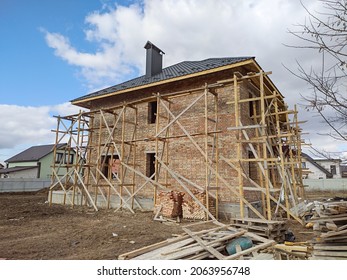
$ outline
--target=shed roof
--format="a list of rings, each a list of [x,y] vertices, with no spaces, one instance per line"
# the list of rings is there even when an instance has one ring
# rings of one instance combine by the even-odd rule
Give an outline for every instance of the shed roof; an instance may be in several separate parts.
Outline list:
[[[87,99],[99,97],[124,90],[134,88],[141,86],[148,85],[154,83],[172,79],[209,70],[225,66],[234,64],[252,59],[255,57],[225,57],[223,58],[211,58],[199,61],[184,61],[168,67],[162,69],[162,72],[157,74],[150,77],[144,75],[119,84],[100,90],[78,98],[71,100],[71,102],[77,104]]]

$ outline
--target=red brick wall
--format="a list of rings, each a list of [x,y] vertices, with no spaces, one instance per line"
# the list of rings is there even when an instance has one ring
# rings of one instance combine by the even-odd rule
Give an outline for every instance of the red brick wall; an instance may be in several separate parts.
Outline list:
[[[205,189],[206,174],[204,157],[187,137],[168,140],[169,150],[169,168]],[[210,84],[223,79],[232,78],[231,70],[220,73],[174,83],[136,92],[129,93],[94,101],[92,105],[92,110],[110,108],[120,105],[124,102],[131,102],[152,96],[152,94],[158,92],[162,94],[190,89],[202,86],[206,83]],[[237,158],[237,130],[230,131],[226,128],[235,126],[234,106],[226,102],[234,100],[233,84],[217,88],[218,98],[218,123],[217,130],[224,131],[218,134],[218,146],[219,154],[231,159]],[[205,111],[204,97],[198,102],[178,120],[191,135],[205,132]],[[138,113],[138,122],[136,139],[154,139],[156,124],[148,124],[148,102],[137,103]],[[145,175],[147,174],[146,167],[148,163],[146,153],[155,151],[155,141],[138,141],[136,149],[136,169]],[[195,100],[202,92],[171,98],[170,109],[174,115],[177,115]],[[237,172],[221,161],[218,167],[220,176],[234,188],[238,186],[238,179]],[[237,198],[223,183],[219,181],[219,202],[238,202]],[[241,117],[244,125],[251,123],[249,116],[249,104],[245,103],[240,108]],[[184,191],[178,182],[169,175],[167,190],[177,190]],[[210,118],[214,118],[214,98],[212,94],[208,94],[208,113]],[[129,158],[130,145],[124,145],[124,160],[127,159],[132,167],[134,152],[130,153]],[[113,136],[116,141],[122,141],[122,120],[117,125]],[[177,124],[173,124],[169,131],[170,136],[184,135],[184,133]],[[139,194],[138,196],[153,197],[153,187],[150,183]],[[131,141],[134,127],[126,122],[125,137],[125,141]],[[126,108],[126,121],[134,122],[134,109]],[[204,152],[205,136],[192,136]],[[241,96],[249,96],[247,84],[240,84]],[[125,179],[125,184],[130,184],[133,178],[132,172],[128,169]],[[159,182],[165,183],[166,170],[162,167],[159,176]],[[117,117],[111,114],[105,114],[110,126]],[[136,175],[136,186],[142,185],[146,180]],[[254,194],[245,192],[246,199],[254,200],[258,198]],[[167,120],[161,118],[159,131],[167,124]],[[104,143],[108,136],[108,132],[104,129],[101,138]],[[99,135],[96,130],[93,136],[93,142],[98,143]],[[99,127],[99,119],[96,113],[94,123],[94,128]],[[160,115],[166,116],[168,112],[160,105]],[[215,176],[212,172],[210,186],[215,186]],[[210,131],[215,130],[214,123],[208,122]],[[93,150],[92,155],[95,162],[97,158],[97,150]],[[162,150],[163,142],[159,141],[159,151]],[[121,109],[117,109],[115,113],[120,113]],[[121,150],[121,145],[117,144],[118,149]],[[211,157],[211,147],[209,147],[209,154]],[[247,148],[242,152],[247,154]],[[248,172],[247,164],[244,169]],[[162,160],[166,162],[166,155]]]

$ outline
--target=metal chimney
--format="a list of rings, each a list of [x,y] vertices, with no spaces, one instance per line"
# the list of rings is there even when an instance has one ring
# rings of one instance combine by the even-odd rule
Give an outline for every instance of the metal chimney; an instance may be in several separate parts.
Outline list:
[[[144,47],[146,50],[146,77],[150,77],[159,73],[161,73],[162,69],[162,54],[166,54],[165,53],[149,41],[148,40],[146,44]]]

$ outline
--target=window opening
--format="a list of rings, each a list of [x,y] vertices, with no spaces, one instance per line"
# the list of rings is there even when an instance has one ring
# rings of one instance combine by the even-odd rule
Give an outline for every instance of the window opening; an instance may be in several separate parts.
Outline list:
[[[336,171],[336,165],[331,165],[330,167],[330,171],[332,175],[336,175],[337,174]]]
[[[102,172],[105,177],[109,179],[114,179],[118,176],[120,167],[120,160],[118,155],[106,155],[101,157],[102,168]]]
[[[148,123],[151,124],[155,123],[156,121],[157,105],[157,101],[152,101],[154,102],[149,102],[148,105]]]
[[[151,177],[155,172],[155,153],[147,153],[146,156],[147,157],[146,160],[146,173],[147,177]]]

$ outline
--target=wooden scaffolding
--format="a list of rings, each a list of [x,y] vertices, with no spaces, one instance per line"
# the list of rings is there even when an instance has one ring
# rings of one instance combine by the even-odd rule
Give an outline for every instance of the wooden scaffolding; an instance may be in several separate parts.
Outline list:
[[[243,74],[235,72],[233,78],[186,91],[163,93],[155,93],[151,96],[131,102],[126,102],[114,107],[80,113],[66,117],[57,116],[57,121],[55,153],[63,142],[66,155],[76,153],[74,162],[54,161],[52,168],[52,182],[49,194],[49,203],[53,203],[53,192],[58,190],[63,192],[63,204],[92,206],[96,211],[100,207],[120,209],[126,208],[133,213],[135,209],[144,209],[139,199],[145,187],[151,187],[154,208],[160,190],[167,191],[174,185],[189,196],[205,214],[206,219],[218,219],[219,203],[223,195],[221,189],[227,190],[238,201],[241,218],[245,217],[246,208],[255,216],[264,220],[273,220],[284,214],[301,222],[295,210],[300,198],[304,196],[301,169],[301,134],[296,110],[289,110],[283,101],[282,95],[270,85],[265,72]],[[171,165],[172,157],[171,147],[179,139],[185,139],[196,151],[205,168],[204,182],[197,182],[175,170]],[[198,104],[203,109],[204,126],[198,131],[191,132],[181,117]],[[149,130],[145,137],[139,122],[139,106],[144,103],[149,104],[153,103],[155,130]],[[154,156],[154,171],[147,174],[138,159],[140,145],[152,146]],[[219,112],[221,106],[229,106],[228,127],[221,125],[225,116]],[[190,97],[180,112],[174,111],[171,107],[188,96]],[[237,175],[236,181],[232,182],[224,176],[226,168]],[[230,141],[226,148],[219,138],[231,135],[237,141]],[[219,98],[220,92],[228,90],[228,102]],[[229,158],[221,149],[235,150],[235,156]],[[205,201],[196,198],[194,190],[205,193]],[[63,166],[67,171],[64,175],[58,172]],[[261,201],[261,207],[255,206],[254,201]],[[250,117],[244,118],[245,110]],[[210,200],[215,202],[212,210]]]

